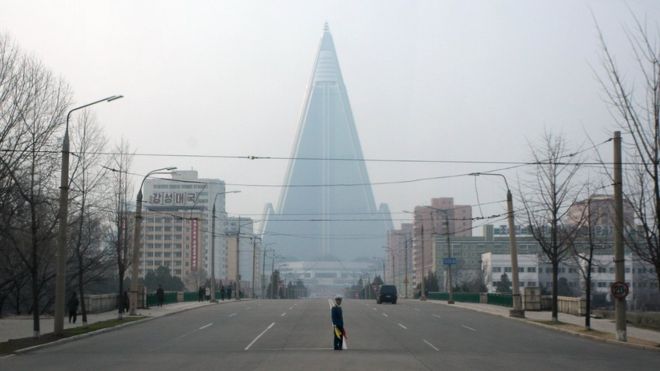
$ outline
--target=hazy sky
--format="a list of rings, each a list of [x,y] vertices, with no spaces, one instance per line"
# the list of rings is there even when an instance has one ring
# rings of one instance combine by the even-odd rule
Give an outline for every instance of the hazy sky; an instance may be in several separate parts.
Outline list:
[[[113,144],[124,136],[139,153],[280,156],[289,156],[325,20],[330,24],[365,158],[489,161],[524,161],[529,159],[528,141],[535,141],[546,129],[569,136],[574,145],[585,143],[587,132],[596,140],[605,140],[615,128],[594,71],[601,72],[598,37],[591,11],[595,15],[626,77],[634,79],[634,65],[623,29],[632,24],[631,10],[658,31],[660,1],[569,0],[559,1],[148,1],[0,1],[0,32],[6,32],[26,51],[39,57],[47,67],[70,82],[77,105],[121,93],[124,99],[92,109]],[[196,168],[201,176],[225,179],[228,190],[241,189],[242,193],[227,195],[228,212],[243,215],[260,214],[266,201],[276,203],[281,189],[239,186],[231,184],[282,184],[287,161],[149,157],[137,157],[134,171],[143,174],[153,168],[172,165],[184,169]],[[399,213],[436,197],[451,196],[461,204],[477,204],[473,177],[373,187],[377,203],[388,202],[396,223],[411,216]],[[372,183],[484,171],[500,166],[484,164],[367,163]],[[497,178],[478,179],[479,199],[482,203],[504,199],[504,191]],[[484,214],[501,212],[503,205],[483,206]],[[515,183],[516,171],[509,171],[509,181]]]

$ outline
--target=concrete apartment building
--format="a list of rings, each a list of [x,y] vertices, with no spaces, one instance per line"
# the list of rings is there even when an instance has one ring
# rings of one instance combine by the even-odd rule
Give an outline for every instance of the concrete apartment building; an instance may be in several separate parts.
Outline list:
[[[412,283],[413,267],[412,251],[413,243],[413,223],[402,223],[400,229],[393,229],[388,232],[387,240],[388,242],[386,256],[385,283],[396,285],[399,296],[405,296],[407,291],[409,298],[413,293],[413,287]]]
[[[446,237],[447,233],[452,237],[467,237],[472,236],[472,211],[470,205],[455,205],[453,198],[433,198],[430,205],[416,206],[414,210],[413,239],[412,257],[413,261],[413,288],[421,282],[422,272],[438,272],[437,252],[434,246],[434,242],[438,236]]]
[[[143,187],[144,198],[143,213],[148,213],[153,220],[152,224],[144,223],[143,228],[143,243],[141,267],[147,270],[153,266],[145,263],[145,259],[149,260],[149,253],[163,253],[167,251],[150,250],[151,243],[156,248],[160,242],[156,238],[163,240],[169,236],[164,233],[165,229],[176,231],[179,227],[183,232],[187,227],[189,235],[172,235],[170,237],[195,239],[197,245],[191,245],[189,253],[196,255],[196,266],[187,274],[210,277],[211,264],[210,257],[213,201],[216,206],[216,235],[215,274],[218,279],[226,275],[223,259],[226,254],[226,241],[223,237],[227,216],[225,209],[225,183],[219,179],[199,178],[196,170],[179,170],[171,173],[171,178],[151,178],[146,180]],[[185,282],[187,278],[184,264],[181,269],[181,277]],[[197,226],[186,226],[186,222],[191,223],[194,219]],[[172,271],[172,275],[177,275],[178,268],[174,266]],[[157,233],[156,228],[162,228],[163,235]],[[185,247],[182,243],[182,254],[186,254]],[[168,243],[178,244],[177,239]],[[154,231],[149,231],[146,227],[153,227]]]
[[[503,274],[506,274],[510,282],[512,278],[511,256],[503,254],[495,254],[489,252],[481,255],[483,277],[486,288],[489,293],[495,293],[498,282],[500,282]],[[539,271],[542,267],[539,260],[539,256],[535,254],[518,254],[518,260],[519,284],[521,288],[528,287],[538,287],[539,283]]]
[[[245,296],[260,295],[262,278],[261,276],[262,266],[262,242],[260,236],[254,233],[254,223],[251,218],[241,217],[229,217],[226,221],[224,231],[226,243],[226,254],[223,259],[224,267],[226,274],[223,278],[223,284],[235,283],[238,279],[240,273],[240,282],[241,290]]]
[[[189,211],[153,211],[147,210],[142,213],[142,243],[139,276],[144,277],[147,271],[155,271],[159,266],[169,267],[172,275],[181,278],[188,289],[194,290],[202,284],[205,278],[200,269],[204,263],[204,256],[202,247],[208,242],[208,236],[205,232],[205,213],[193,210]]]

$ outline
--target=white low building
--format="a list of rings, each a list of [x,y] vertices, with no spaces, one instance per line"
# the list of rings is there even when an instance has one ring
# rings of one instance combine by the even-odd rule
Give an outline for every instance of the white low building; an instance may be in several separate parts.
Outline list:
[[[506,274],[509,280],[512,281],[512,275],[511,256],[507,254],[494,254],[489,252],[481,255],[482,265],[482,270],[484,277],[484,282],[489,293],[496,293],[497,284],[502,280],[502,275]],[[538,287],[539,267],[539,260],[538,255],[532,254],[523,254],[518,256],[518,270],[519,284],[521,288],[528,287]]]

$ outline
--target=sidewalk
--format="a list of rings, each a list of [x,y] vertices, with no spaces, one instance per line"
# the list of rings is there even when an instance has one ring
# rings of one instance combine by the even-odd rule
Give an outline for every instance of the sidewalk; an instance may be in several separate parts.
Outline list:
[[[10,339],[16,339],[30,337],[33,333],[33,324],[32,317],[27,315],[23,316],[19,316],[0,318],[0,342],[4,342]],[[138,314],[147,317],[160,317],[194,308],[212,305],[207,301],[202,302],[184,302],[168,304],[161,307],[151,307],[148,309],[138,309]],[[107,320],[116,319],[118,315],[117,310],[112,311],[87,315],[88,324]],[[54,329],[54,320],[52,316],[41,315],[40,320],[40,334],[52,333]],[[68,324],[68,313],[64,320],[64,329],[69,328],[82,326],[82,315],[78,315],[76,324]],[[219,301],[219,303],[232,302],[228,300],[226,301]],[[126,312],[123,316],[127,316]]]
[[[471,303],[456,302],[450,305],[446,301],[430,300],[427,302],[473,310],[509,318],[509,310],[512,308],[494,305]],[[660,344],[660,332],[641,328],[634,327],[628,324],[627,327],[627,334],[628,338],[635,338],[657,344]],[[591,318],[591,329],[616,335],[616,325],[614,321],[609,319],[601,319]],[[552,321],[552,314],[548,311],[525,311],[525,319],[533,321]],[[559,321],[566,323],[584,327],[585,318],[578,316],[562,313],[558,313]]]

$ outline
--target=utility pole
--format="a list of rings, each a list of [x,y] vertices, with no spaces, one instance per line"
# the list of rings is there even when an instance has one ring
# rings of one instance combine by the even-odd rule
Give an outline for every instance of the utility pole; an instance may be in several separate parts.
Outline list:
[[[510,312],[510,317],[524,318],[525,316],[520,293],[519,282],[518,258],[515,226],[514,221],[514,214],[512,196],[507,181],[507,195],[508,223],[509,231],[510,249],[512,269],[512,283],[513,293],[512,291],[513,308]]]
[[[404,287],[405,297],[407,300],[408,296],[408,285],[409,281],[408,276],[408,240],[407,236],[404,236],[404,255],[405,263],[404,268],[405,272],[404,281]]]
[[[252,298],[255,298],[255,294],[256,276],[256,236],[252,237],[253,242],[253,246],[252,263],[252,292]]]
[[[614,148],[614,185],[615,219],[614,251],[615,273],[615,283],[613,284],[623,288],[627,288],[625,279],[625,262],[623,240],[623,207],[622,174],[622,164],[621,135],[620,131],[615,131],[613,144]],[[627,342],[626,315],[626,301],[627,289],[623,295],[613,295],[615,299],[616,326],[617,336],[617,340]]]
[[[421,256],[421,272],[422,270],[421,279],[421,287],[420,300],[424,301],[425,299],[426,301],[425,282],[425,264],[424,233],[424,222],[422,217],[421,232],[421,245],[422,249]]]
[[[518,259],[516,235],[514,211],[513,207],[512,194],[510,190],[506,176],[502,174],[494,173],[477,173],[468,174],[474,176],[486,175],[489,176],[499,176],[504,180],[507,190],[507,214],[510,246],[510,250],[512,269],[512,292],[513,308],[510,312],[510,316],[513,317],[524,318],[524,312],[521,295],[520,296],[519,282]]]
[[[240,300],[240,236],[241,222],[241,218],[239,215],[238,222],[238,231],[236,237],[236,283],[235,298],[236,300]]]
[[[451,261],[452,254],[449,223],[448,210],[443,211],[445,218],[445,229],[447,244],[448,253],[448,257]],[[448,304],[454,304],[453,295],[452,269],[452,264],[448,264]]]
[[[262,298],[266,298],[266,294],[265,290],[266,288],[265,281],[265,269],[266,253],[266,249],[264,246],[263,251],[262,266],[261,285],[261,290]]]

